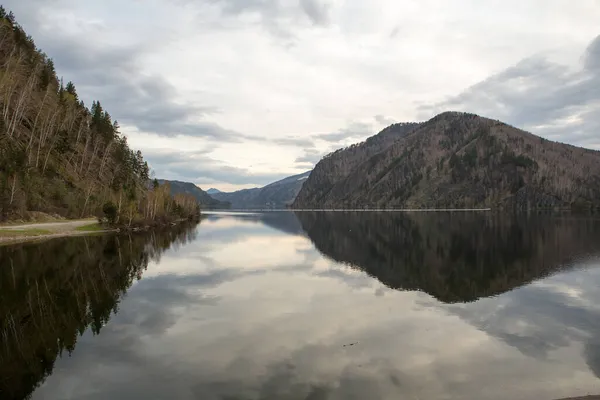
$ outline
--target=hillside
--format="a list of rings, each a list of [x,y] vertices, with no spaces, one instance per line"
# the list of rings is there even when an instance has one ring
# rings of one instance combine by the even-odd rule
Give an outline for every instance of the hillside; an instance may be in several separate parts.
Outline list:
[[[171,195],[182,194],[188,194],[193,196],[203,208],[230,208],[230,204],[228,202],[224,202],[214,199],[207,193],[193,183],[174,180],[158,180],[160,184],[169,183]]]
[[[7,13],[0,5],[0,138],[0,220],[15,219],[29,219],[40,212],[67,217],[77,217],[106,214],[112,223],[124,222],[130,225],[138,221],[147,222],[197,212],[197,204],[184,196],[173,199],[166,194],[167,188],[148,187],[149,168],[141,152],[130,149],[126,137],[119,132],[119,125],[96,100],[89,110],[78,96],[74,83],[68,82],[65,86],[57,77],[52,59],[36,47],[32,38],[26,34],[16,21],[13,13]]]
[[[216,199],[222,201],[230,202],[233,208],[285,208],[293,202],[305,181],[311,173],[311,170],[304,173],[288,177],[270,184],[262,188],[257,188],[247,189],[229,193],[223,192],[210,195]]]
[[[600,206],[600,152],[550,141],[501,122],[466,113],[445,112],[395,137],[393,143],[378,151],[368,141],[334,153],[318,163],[294,202],[294,208],[365,207],[423,208],[428,207],[444,208],[461,207],[514,207],[521,208],[574,207],[587,209]],[[384,134],[384,131],[369,140]]]

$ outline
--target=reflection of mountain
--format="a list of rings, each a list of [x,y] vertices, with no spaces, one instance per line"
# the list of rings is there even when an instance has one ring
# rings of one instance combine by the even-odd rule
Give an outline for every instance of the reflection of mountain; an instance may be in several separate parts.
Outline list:
[[[227,214],[227,217],[233,218],[246,221],[260,222],[270,227],[289,234],[305,236],[305,231],[294,213],[290,211],[275,211],[271,212],[241,213],[232,212]],[[204,214],[209,216],[209,218],[221,218],[217,216],[212,216],[209,214]]]
[[[0,398],[14,399],[25,398],[52,372],[56,358],[65,351],[70,354],[74,349],[78,338],[89,326],[94,334],[99,334],[101,329],[118,309],[121,297],[136,279],[140,278],[149,261],[157,258],[174,243],[185,243],[193,239],[195,231],[188,226],[181,226],[164,233],[157,232],[132,236],[102,236],[58,239],[36,244],[28,244],[0,247],[0,331],[2,335],[0,350]]]
[[[391,288],[425,291],[443,302],[465,302],[502,293],[556,271],[570,261],[594,252],[600,253],[600,220],[568,217],[494,215],[471,213],[384,213],[298,212],[298,216],[304,229],[319,251],[333,259],[361,269]]]

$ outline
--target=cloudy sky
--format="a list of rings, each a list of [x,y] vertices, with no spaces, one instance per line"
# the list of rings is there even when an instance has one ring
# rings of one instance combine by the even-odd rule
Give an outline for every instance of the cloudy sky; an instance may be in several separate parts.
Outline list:
[[[450,2],[443,0],[104,0],[4,0],[3,5],[15,12],[17,20],[56,63],[58,73],[74,83],[87,105],[97,98],[120,124],[131,145],[142,150],[158,177],[191,181],[203,187],[230,190],[267,184],[277,179],[312,168],[324,153],[362,140],[394,121],[423,121],[444,110],[468,111],[502,120],[554,140],[600,149],[600,3],[596,0],[467,0]]]

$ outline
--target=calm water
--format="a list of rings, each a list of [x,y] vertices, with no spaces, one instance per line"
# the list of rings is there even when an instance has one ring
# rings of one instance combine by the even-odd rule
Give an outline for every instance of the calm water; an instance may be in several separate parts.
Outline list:
[[[245,400],[291,399],[298,400],[361,399],[548,399],[600,393],[600,220],[596,217],[534,215],[515,217],[489,214],[308,213],[210,214],[198,225],[150,235],[72,238],[0,248],[0,398],[67,399],[170,399]]]

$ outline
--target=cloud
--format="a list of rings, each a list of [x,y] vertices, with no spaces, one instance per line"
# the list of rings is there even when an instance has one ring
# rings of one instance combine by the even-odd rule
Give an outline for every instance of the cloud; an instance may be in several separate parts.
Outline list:
[[[151,167],[156,173],[158,178],[194,182],[194,183],[225,182],[235,185],[253,185],[262,186],[287,177],[288,175],[284,173],[257,173],[247,169],[226,165],[222,162],[214,159],[208,155],[213,150],[187,151],[163,150],[146,150],[145,155]]]
[[[305,149],[304,151],[304,155],[300,156],[301,157],[296,158],[295,162],[297,163],[308,164],[313,165],[322,159],[321,158],[327,153],[324,153],[314,149]]]
[[[330,5],[319,0],[300,0],[300,5],[302,9],[313,23],[316,25],[326,25],[329,21],[329,17]]]
[[[588,47],[582,57],[583,62],[577,69],[552,61],[543,56],[529,57],[469,88],[456,96],[452,96],[441,102],[421,106],[421,117],[426,118],[446,110],[455,110],[472,112],[503,121],[552,139],[581,146],[600,148],[600,67],[600,35]]]
[[[395,119],[381,115],[377,115],[375,116],[374,117],[375,121],[380,124],[386,126],[388,126],[398,122]]]
[[[359,122],[354,122],[350,124],[350,125],[335,132],[315,135],[318,139],[330,142],[340,142],[344,140],[351,139],[362,138],[374,134],[374,129],[373,125],[369,123]]]
[[[597,74],[600,73],[600,34],[589,46],[586,51],[584,62],[585,68],[590,71],[592,71]]]
[[[294,45],[299,39],[296,30],[304,26],[307,22],[315,26],[323,26],[328,24],[331,5],[321,0],[300,0],[296,3],[283,0],[208,0],[204,2],[219,8],[221,17],[247,20],[257,23],[279,42],[287,48]],[[193,4],[198,3],[191,0],[178,0],[177,3]],[[229,24],[226,29],[238,29],[237,24]],[[225,28],[225,22],[221,21],[219,28]]]
[[[600,311],[596,306],[600,300],[597,289],[600,278],[600,271],[593,262],[588,269],[584,267],[567,273],[560,274],[504,294],[499,299],[484,299],[469,306],[455,305],[444,307],[488,334],[499,339],[527,356],[542,360],[548,360],[551,356],[551,352],[568,347],[575,343],[582,343],[583,357],[594,374],[600,378],[600,348],[598,340],[600,336]]]
[[[462,108],[503,119],[549,137],[594,147],[598,130],[596,102],[598,66],[598,41],[587,43],[598,34],[600,4],[578,1],[566,8],[559,0],[532,0],[515,14],[513,1],[491,5],[473,0],[460,0],[458,6],[442,0],[409,3],[381,0],[372,6],[369,2],[328,0],[161,0],[146,2],[71,0],[7,0],[2,4],[15,12],[17,19],[45,52],[54,59],[59,75],[74,82],[81,98],[90,106],[92,100],[99,100],[128,137],[143,152],[156,147],[190,150],[211,146],[219,149],[209,155],[221,164],[261,174],[285,171],[290,175],[310,166],[316,155],[303,153],[306,148],[325,153],[372,135],[393,121],[420,121],[438,109]],[[505,76],[505,85],[491,79],[508,66],[518,66],[515,77]],[[572,103],[572,109],[556,107],[556,97]],[[349,125],[350,120],[373,126],[369,128]],[[468,91],[478,82],[487,82],[473,92]],[[551,60],[543,56],[551,51],[558,55]]]
[[[283,146],[302,147],[306,147],[310,148],[314,147],[314,143],[312,139],[308,138],[295,137],[291,136],[272,138],[256,136],[257,135],[241,135],[245,138],[251,140],[262,142],[271,143]]]

